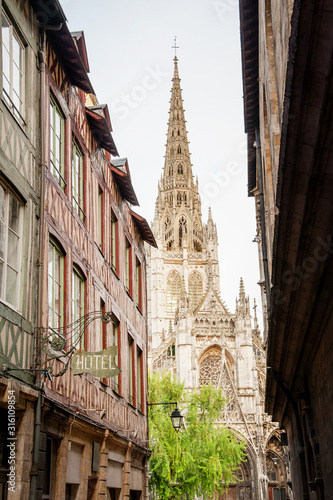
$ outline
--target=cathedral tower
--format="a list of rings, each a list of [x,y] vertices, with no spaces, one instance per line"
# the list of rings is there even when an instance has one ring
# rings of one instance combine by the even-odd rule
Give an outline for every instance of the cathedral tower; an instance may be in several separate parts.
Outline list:
[[[202,222],[201,205],[198,189],[198,180],[194,182],[188,142],[185,117],[178,68],[178,60],[175,56],[171,95],[165,161],[163,172],[158,188],[154,219],[152,227],[155,235],[158,247],[149,257],[152,294],[149,299],[150,321],[150,345],[152,350],[157,348],[174,320],[176,311],[181,299],[186,302],[191,315],[198,307],[208,286],[209,279],[213,280],[216,290],[219,290],[219,277],[217,233],[210,209],[207,224]]]
[[[267,498],[267,488],[266,463],[272,465],[273,450],[267,451],[270,445],[277,451],[279,435],[276,427],[264,412],[265,364],[264,352],[256,319],[253,330],[249,301],[242,278],[234,315],[228,310],[220,296],[217,229],[209,208],[207,223],[202,222],[201,205],[197,179],[194,183],[178,68],[178,60],[175,56],[170,106],[165,161],[159,185],[152,228],[158,248],[147,247],[148,283],[149,356],[150,369],[171,371],[183,382],[188,390],[209,383],[221,387],[227,401],[226,405],[217,424],[224,424],[235,430],[238,436],[246,441],[248,460],[241,465],[239,476],[240,482],[231,488],[226,499],[263,500]]]

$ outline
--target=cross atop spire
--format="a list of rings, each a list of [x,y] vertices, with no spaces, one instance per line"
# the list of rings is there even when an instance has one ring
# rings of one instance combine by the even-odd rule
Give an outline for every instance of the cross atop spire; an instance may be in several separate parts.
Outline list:
[[[174,41],[174,45],[171,47],[175,49],[175,58],[177,58],[177,56],[176,52],[177,48],[178,48],[180,47],[176,45],[176,42],[177,36],[175,36]]]

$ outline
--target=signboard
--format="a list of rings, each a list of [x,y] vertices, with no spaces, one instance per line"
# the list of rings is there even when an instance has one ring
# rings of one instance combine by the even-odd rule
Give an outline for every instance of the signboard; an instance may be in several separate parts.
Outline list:
[[[118,375],[121,371],[115,361],[118,351],[117,346],[111,346],[99,352],[89,352],[82,350],[77,350],[73,356],[72,361],[72,371],[74,375],[85,373],[89,373],[100,378],[109,378]]]

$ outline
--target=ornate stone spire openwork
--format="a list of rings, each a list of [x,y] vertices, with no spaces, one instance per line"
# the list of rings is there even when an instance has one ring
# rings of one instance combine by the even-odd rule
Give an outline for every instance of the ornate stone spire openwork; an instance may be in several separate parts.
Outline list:
[[[180,82],[178,70],[177,57],[174,57],[174,69],[173,84],[171,94],[167,139],[164,173],[163,179],[165,187],[180,189],[177,201],[183,201],[186,206],[188,201],[184,195],[183,188],[190,188],[193,184],[193,177],[187,135],[186,126]]]

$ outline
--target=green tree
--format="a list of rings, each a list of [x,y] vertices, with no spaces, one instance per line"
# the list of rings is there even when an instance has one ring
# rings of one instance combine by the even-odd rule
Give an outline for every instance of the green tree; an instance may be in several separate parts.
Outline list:
[[[220,390],[211,385],[203,386],[199,389],[186,392],[182,383],[172,378],[170,374],[164,373],[153,374],[149,373],[149,403],[178,402],[180,411],[185,417],[185,426],[177,433],[173,428],[170,416],[170,407],[166,405],[149,406],[149,431],[152,454],[149,461],[150,477],[150,490],[156,498],[165,500],[191,498],[195,496],[213,497],[216,491],[221,493],[229,486],[230,482],[236,482],[235,473],[241,463],[245,458],[245,442],[238,442],[234,434],[227,428],[216,423],[221,414],[225,401]]]

